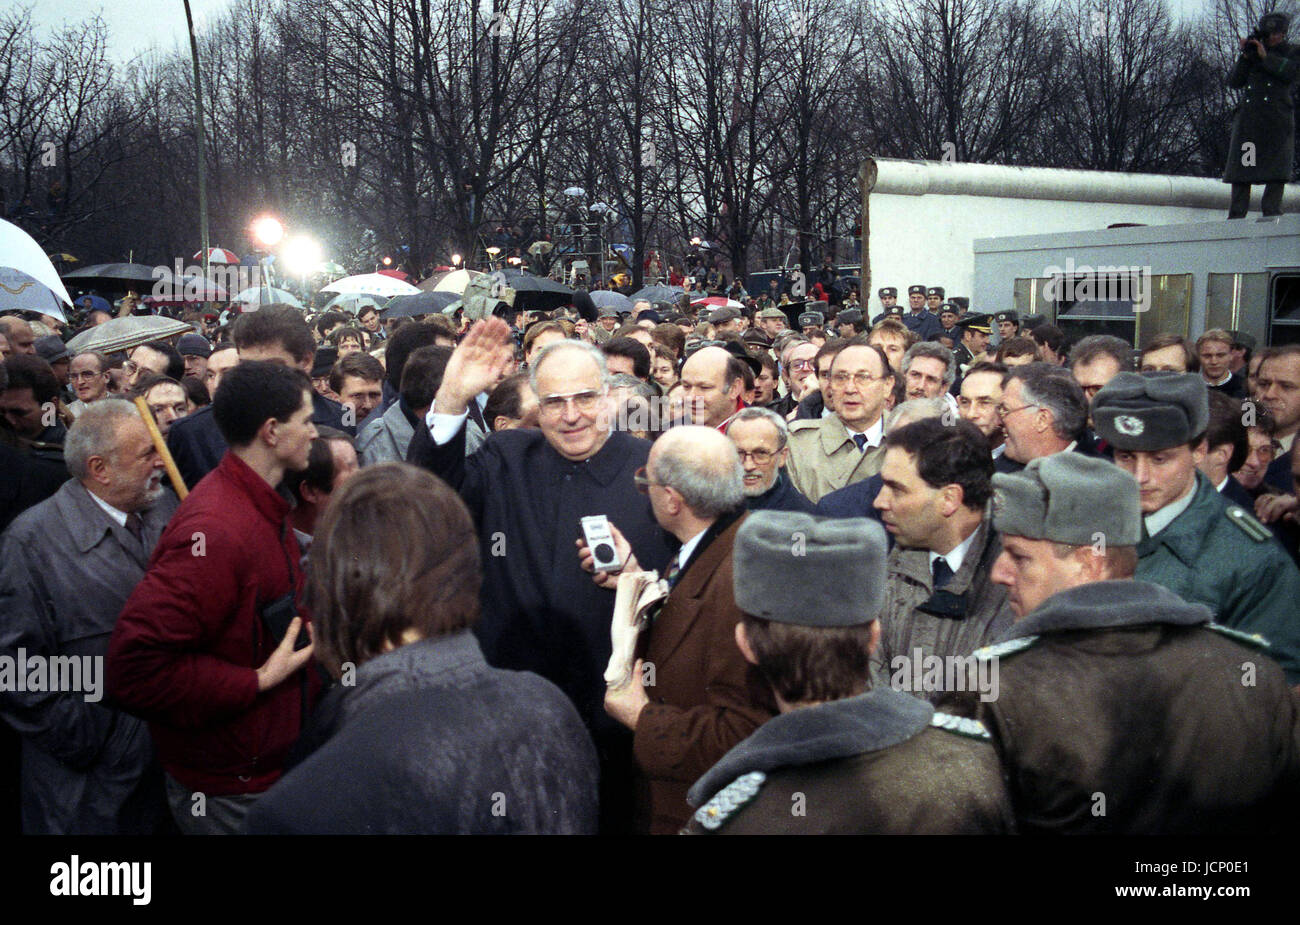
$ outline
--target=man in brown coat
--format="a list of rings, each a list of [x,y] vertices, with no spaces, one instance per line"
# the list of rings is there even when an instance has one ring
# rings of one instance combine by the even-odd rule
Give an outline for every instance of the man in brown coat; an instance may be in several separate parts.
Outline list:
[[[1020,831],[1038,834],[1226,834],[1291,833],[1300,803],[1300,769],[1296,708],[1281,668],[1263,652],[1263,641],[1212,623],[1210,611],[1154,584],[1133,580],[1141,522],[1138,485],[1126,472],[1105,461],[1073,452],[1032,461],[1021,473],[994,475],[996,528],[1003,538],[1003,549],[992,578],[1007,587],[1018,621],[998,643],[976,655],[1000,661],[1000,691],[991,702],[964,693],[954,708],[978,717],[992,734],[1003,760]]]
[[[674,428],[655,442],[639,482],[649,495],[657,522],[683,544],[663,574],[672,590],[641,641],[642,660],[637,664],[633,682],[606,692],[605,711],[632,730],[636,768],[636,832],[671,835],[681,829],[691,814],[685,796],[690,785],[725,753],[776,712],[767,687],[736,646],[733,632],[741,617],[733,596],[732,553],[736,532],[744,520],[743,470],[733,443],[713,428],[691,425]],[[640,569],[618,532],[614,534],[627,569]],[[582,549],[583,567],[591,568],[590,553]],[[597,573],[597,583],[613,582],[613,576]]]
[[[997,758],[987,733],[978,722],[935,712],[931,704],[886,687],[872,687],[868,670],[870,654],[880,636],[876,618],[883,602],[885,536],[878,524],[864,518],[820,520],[800,512],[753,511],[737,533],[735,552],[735,599],[744,616],[736,632],[736,644],[771,685],[781,712],[730,751],[690,789],[690,804],[699,807],[687,829],[692,833],[741,834],[1001,834],[1012,830],[1011,810]]]
[[[881,643],[872,658],[874,682],[938,703],[948,691],[977,689],[981,684],[977,660],[969,657],[1014,622],[1005,589],[990,580],[989,573],[1001,549],[988,509],[994,467],[986,438],[973,423],[930,417],[892,430],[887,437],[881,489],[874,502],[884,525],[897,541],[889,556]]]

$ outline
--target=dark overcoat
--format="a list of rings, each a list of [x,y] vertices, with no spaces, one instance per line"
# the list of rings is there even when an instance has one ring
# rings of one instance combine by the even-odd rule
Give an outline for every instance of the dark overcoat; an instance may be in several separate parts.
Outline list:
[[[1240,55],[1227,81],[1229,87],[1244,91],[1233,118],[1231,140],[1223,178],[1225,182],[1239,182],[1253,184],[1291,180],[1295,153],[1294,89],[1300,80],[1300,46],[1284,42],[1267,50],[1265,58],[1259,59],[1252,48]],[[1253,144],[1253,157],[1245,158],[1243,148],[1247,144]]]

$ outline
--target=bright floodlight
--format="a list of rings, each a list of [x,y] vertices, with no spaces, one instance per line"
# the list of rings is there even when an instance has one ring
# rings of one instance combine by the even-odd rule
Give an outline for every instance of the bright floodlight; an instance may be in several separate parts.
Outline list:
[[[264,247],[273,247],[280,242],[284,234],[284,228],[280,221],[271,216],[265,216],[255,220],[252,225],[252,233],[255,240]]]
[[[501,251],[501,248],[496,246],[490,246],[485,249],[488,254],[494,257],[498,255]]]
[[[461,263],[461,259],[462,259],[460,254],[453,254],[451,257],[452,265],[457,266]]]
[[[297,276],[306,276],[316,271],[321,262],[322,256],[321,248],[318,242],[308,236],[297,236],[286,241],[283,253],[283,257],[288,273]]]

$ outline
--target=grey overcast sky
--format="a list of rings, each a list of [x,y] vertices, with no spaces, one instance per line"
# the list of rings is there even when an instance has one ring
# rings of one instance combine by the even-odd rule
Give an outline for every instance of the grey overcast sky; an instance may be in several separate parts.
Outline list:
[[[115,0],[106,4],[92,0],[38,0],[32,12],[34,23],[43,28],[57,28],[64,22],[81,22],[100,10],[110,30],[110,56],[119,62],[128,60],[155,47],[165,51],[178,47],[188,50],[183,0]],[[218,14],[229,5],[230,0],[190,0],[197,26],[201,28],[206,19]],[[1208,6],[1211,0],[1168,0],[1176,16],[1195,16]],[[17,3],[12,0],[0,0],[5,7],[32,6],[30,2]]]

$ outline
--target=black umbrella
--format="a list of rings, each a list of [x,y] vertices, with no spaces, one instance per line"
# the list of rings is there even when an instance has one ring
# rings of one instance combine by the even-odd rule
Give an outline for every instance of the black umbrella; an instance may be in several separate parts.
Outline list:
[[[453,292],[439,291],[424,291],[419,293],[400,295],[389,299],[380,312],[380,317],[386,320],[394,318],[407,317],[441,313],[446,307],[460,299],[459,295]]]
[[[574,290],[549,278],[537,276],[518,269],[496,270],[491,275],[491,279],[499,279],[503,285],[508,286],[517,293],[548,293],[572,297]]]
[[[152,266],[130,263],[109,263],[89,266],[63,275],[63,280],[70,280],[84,286],[94,282],[110,289],[138,289],[143,288],[141,284],[153,284],[159,277]],[[171,278],[169,271],[163,278]]]
[[[547,277],[536,276],[521,270],[509,269],[494,271],[490,276],[477,279],[476,284],[485,285],[498,294],[507,287],[514,292],[513,307],[516,311],[542,310],[549,311],[570,303],[575,291]]]

